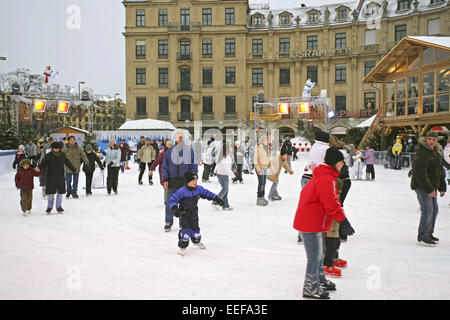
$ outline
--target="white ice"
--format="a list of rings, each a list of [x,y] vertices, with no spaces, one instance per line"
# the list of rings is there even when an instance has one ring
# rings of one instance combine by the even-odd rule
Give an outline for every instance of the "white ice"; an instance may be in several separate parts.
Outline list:
[[[80,174],[79,199],[63,200],[64,214],[46,216],[46,201],[42,199],[39,182],[36,177],[32,214],[26,217],[20,216],[19,193],[14,184],[14,171],[0,175],[0,191],[2,202],[0,213],[0,299],[269,299],[300,299],[306,266],[305,248],[297,243],[297,233],[292,227],[300,191],[300,176],[306,157],[302,155],[292,164],[296,174],[291,176],[282,172],[278,191],[284,200],[270,203],[267,207],[256,207],[257,179],[255,175],[244,175],[245,184],[230,185],[229,200],[235,211],[216,211],[207,200],[199,202],[202,240],[207,250],[200,250],[190,245],[183,257],[177,254],[177,230],[167,233],[163,231],[164,220],[163,191],[156,173],[154,186],[137,184],[137,165],[119,176],[119,195],[106,196],[106,189],[94,189],[92,198],[84,195],[84,173]],[[345,202],[345,210],[357,233],[341,246],[340,257],[348,261],[348,267],[343,270],[343,278],[328,278],[336,283],[338,290],[331,293],[331,299],[450,299],[450,213],[448,196],[438,199],[440,209],[434,234],[442,240],[436,247],[422,247],[415,243],[420,214],[416,196],[409,186],[408,170],[395,171],[376,166],[376,181],[355,181]],[[220,187],[215,177],[212,183],[202,185],[218,193]],[[266,195],[271,185],[268,181],[266,188]]]

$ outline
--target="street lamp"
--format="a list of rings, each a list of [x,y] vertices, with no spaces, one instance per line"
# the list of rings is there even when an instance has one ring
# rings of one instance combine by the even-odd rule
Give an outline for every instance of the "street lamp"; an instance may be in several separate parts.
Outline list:
[[[85,82],[84,81],[80,81],[79,83],[78,81],[78,87],[79,91],[78,89],[79,97],[80,100],[81,98],[81,91],[80,86],[81,84],[85,84]]]
[[[6,57],[1,57],[0,55],[0,61],[6,61],[7,60]]]

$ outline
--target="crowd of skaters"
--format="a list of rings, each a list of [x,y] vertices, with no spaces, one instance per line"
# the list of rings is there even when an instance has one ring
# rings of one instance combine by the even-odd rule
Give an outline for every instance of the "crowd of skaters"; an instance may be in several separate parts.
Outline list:
[[[18,169],[15,179],[16,185],[20,190],[22,215],[31,214],[33,179],[39,176],[44,198],[48,199],[47,214],[51,213],[56,199],[56,213],[63,213],[62,196],[77,198],[78,182],[81,164],[86,177],[86,196],[92,195],[91,186],[93,173],[97,164],[102,172],[107,169],[107,194],[118,193],[118,173],[128,169],[131,155],[136,152],[139,166],[138,184],[142,184],[143,175],[148,168],[149,184],[153,184],[153,172],[159,167],[160,182],[164,190],[165,218],[164,231],[171,231],[175,217],[179,218],[178,247],[182,256],[190,241],[201,249],[207,248],[201,241],[197,202],[202,198],[210,200],[216,210],[232,211],[228,196],[230,183],[244,183],[243,173],[256,174],[258,183],[256,206],[266,206],[270,203],[265,197],[267,179],[272,183],[268,196],[271,202],[282,200],[278,192],[281,171],[292,174],[291,162],[296,149],[289,139],[285,140],[277,152],[273,152],[267,135],[261,134],[256,142],[246,141],[243,148],[239,142],[216,141],[212,135],[203,154],[194,146],[184,143],[184,131],[176,129],[173,138],[174,142],[167,140],[163,143],[142,137],[135,152],[123,141],[118,145],[114,139],[110,140],[102,162],[89,144],[83,148],[76,143],[75,137],[71,136],[66,143],[41,138],[36,147],[31,140],[26,147],[20,146],[12,167]],[[344,212],[344,201],[351,187],[350,169],[362,158],[366,163],[366,180],[375,180],[374,161],[374,151],[368,144],[362,156],[346,146],[340,149],[330,144],[329,133],[317,131],[300,183],[302,187],[294,222],[294,228],[299,231],[298,242],[304,245],[307,256],[307,265],[303,293],[304,298],[329,299],[329,291],[336,291],[336,285],[325,276],[341,277],[341,269],[347,267],[347,261],[339,258],[339,245],[355,232]],[[443,170],[444,158],[448,164],[450,148],[448,143],[444,152],[435,147],[436,134],[430,133],[420,143],[418,160],[413,164],[411,188],[417,193],[422,215],[419,227],[418,244],[434,245],[440,240],[433,235],[437,213],[436,190],[443,196],[446,190]],[[207,184],[212,176],[216,176],[221,187],[220,193],[216,194],[198,184],[198,164],[203,164],[202,182]],[[424,186],[423,180],[431,182]],[[430,162],[433,166],[430,174]]]

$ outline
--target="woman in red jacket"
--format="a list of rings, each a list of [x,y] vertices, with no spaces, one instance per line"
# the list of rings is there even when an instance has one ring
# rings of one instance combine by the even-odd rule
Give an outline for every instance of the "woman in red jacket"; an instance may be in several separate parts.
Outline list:
[[[307,185],[301,191],[299,202],[294,221],[294,228],[300,232],[303,240],[307,256],[307,267],[303,291],[303,297],[307,298],[322,299],[329,299],[328,291],[336,290],[336,286],[331,281],[326,280],[323,265],[325,246],[324,238],[325,234],[330,228],[333,219],[340,222],[343,234],[351,235],[355,232],[346,218],[339,198],[336,179],[339,177],[340,171],[344,164],[344,159],[343,155],[337,147],[331,147],[327,149],[325,156],[325,162],[316,167],[313,171],[313,177]]]

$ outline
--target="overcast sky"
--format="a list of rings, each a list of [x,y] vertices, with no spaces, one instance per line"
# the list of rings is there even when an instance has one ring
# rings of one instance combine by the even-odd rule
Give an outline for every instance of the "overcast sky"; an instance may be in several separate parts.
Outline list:
[[[0,5],[0,57],[7,57],[6,61],[0,61],[0,73],[12,71],[18,68],[28,68],[33,73],[42,74],[46,66],[50,65],[59,74],[54,81],[62,85],[66,84],[75,87],[78,92],[78,81],[85,81],[87,87],[94,89],[94,94],[104,94],[112,96],[117,92],[125,101],[125,52],[123,35],[125,20],[125,12],[122,2],[118,0],[24,0],[5,1],[1,0]],[[251,0],[250,3],[270,3],[270,8],[295,8],[302,2],[309,6],[331,3],[338,3],[338,0],[316,0],[312,1],[282,0]]]

